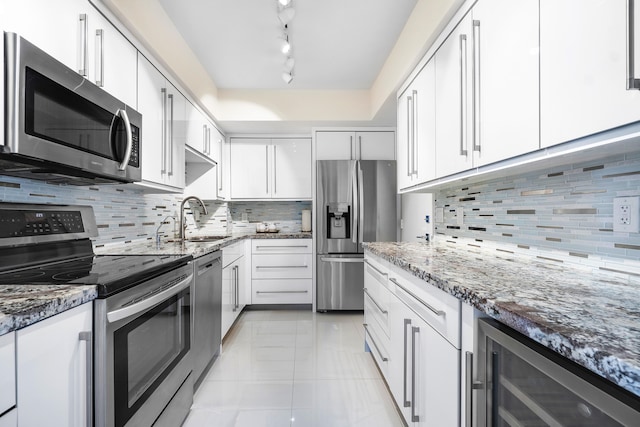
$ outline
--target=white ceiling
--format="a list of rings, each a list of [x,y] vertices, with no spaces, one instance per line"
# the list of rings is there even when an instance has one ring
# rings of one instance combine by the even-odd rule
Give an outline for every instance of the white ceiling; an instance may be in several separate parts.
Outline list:
[[[219,89],[305,89],[326,89],[343,90],[370,89],[418,0],[292,0],[296,15],[289,26],[290,41],[293,47],[292,54],[295,59],[294,79],[288,86],[281,77],[285,59],[278,46],[278,38],[282,33],[282,26],[277,17],[278,0],[158,0]]]

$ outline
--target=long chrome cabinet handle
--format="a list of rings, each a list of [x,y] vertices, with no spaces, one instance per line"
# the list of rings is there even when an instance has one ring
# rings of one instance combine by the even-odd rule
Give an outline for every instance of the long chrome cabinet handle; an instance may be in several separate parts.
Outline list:
[[[358,158],[362,159],[362,136],[360,135],[359,134],[358,139]]]
[[[205,124],[203,124],[203,134],[202,141],[203,153],[205,153],[206,155],[207,139],[207,125]]]
[[[87,426],[93,425],[93,368],[92,370],[93,362],[93,339],[91,331],[84,331],[79,333],[79,341],[85,341],[86,349],[86,381],[86,412]]]
[[[211,128],[207,127],[206,145],[206,154],[209,156],[211,156]]]
[[[273,172],[274,170],[273,177],[273,195],[277,194],[277,181],[276,177],[277,165],[277,146],[273,144]]]
[[[491,357],[492,374],[491,376],[492,380],[491,389],[492,396],[491,413],[492,420],[490,425],[497,424],[499,408],[500,407],[499,402],[500,387],[499,382],[499,356],[498,352],[493,351]]]
[[[320,260],[324,262],[335,263],[362,263],[366,261],[362,258],[335,258],[321,257]]]
[[[627,61],[628,66],[627,75],[627,90],[640,89],[640,79],[635,77],[635,0],[627,0],[627,16],[628,20],[627,31],[627,44],[628,42]]]
[[[416,407],[415,403],[416,395],[416,359],[415,355],[416,349],[416,336],[420,331],[419,327],[412,326],[412,381],[411,388],[412,392],[411,403],[412,401],[411,410],[411,418],[412,422],[419,422],[420,418],[418,414],[416,414]]]
[[[481,123],[481,117],[480,98],[481,94],[480,90],[481,84],[481,75],[480,66],[481,62],[480,41],[480,20],[473,20],[473,106],[473,150],[479,152],[481,151],[480,129]]]
[[[96,60],[96,77],[95,84],[99,87],[104,87],[104,29],[96,29],[96,38],[95,42],[96,48],[96,52],[95,56]]]
[[[413,114],[412,147],[412,160],[411,175],[418,175],[417,157],[418,143],[417,144],[418,136],[418,125],[419,121],[418,104],[418,91],[413,89],[413,100],[412,102],[413,106],[412,110]]]
[[[410,177],[412,176],[412,169],[411,164],[412,166],[411,154],[412,152],[411,148],[413,144],[411,139],[412,135],[411,131],[412,127],[413,116],[411,108],[412,98],[411,96],[407,96],[407,107],[406,105],[407,111],[407,176]]]
[[[467,83],[466,79],[467,69],[467,36],[461,33],[460,38],[460,95],[461,93],[460,102],[460,127],[461,131],[460,138],[460,155],[466,157],[468,154],[466,137],[467,131],[466,132],[467,124],[466,110],[467,102]]]
[[[121,172],[125,170],[129,162],[131,154],[132,148],[132,131],[130,121],[127,114],[126,110],[121,109],[115,114],[119,115],[123,120],[125,127],[127,138],[127,145],[125,151],[124,157],[118,168]]]
[[[167,140],[167,109],[166,105],[167,101],[167,93],[166,88],[161,88],[162,102],[162,121],[161,144],[161,174],[165,174],[167,170],[167,152],[166,154]]]
[[[235,305],[236,310],[239,309],[239,266],[236,265],[235,267],[236,273],[236,307]]]
[[[269,151],[269,146],[265,146],[265,155],[266,183],[266,192],[268,195],[269,191],[269,164],[268,166],[269,160],[269,154],[268,149]]]
[[[355,160],[356,158],[356,156],[354,152],[353,143],[353,136],[350,136],[350,158],[351,160]]]
[[[306,265],[285,265],[265,266],[257,266],[254,268],[259,269],[272,269],[291,268],[308,268],[309,266],[305,264]]]
[[[88,48],[87,44],[88,32],[88,27],[87,14],[79,14],[79,30],[80,36],[79,45],[78,68],[78,73],[84,77],[88,76],[87,75],[88,62]]]
[[[368,265],[371,268],[376,271],[379,275],[386,276],[388,277],[388,273],[384,272],[380,270],[371,263],[368,260],[364,259],[364,263]]]
[[[113,323],[133,315],[140,313],[177,294],[188,287],[189,287],[193,278],[193,274],[190,274],[183,280],[169,288],[156,293],[141,301],[107,313],[107,320],[111,323]]]
[[[287,248],[306,248],[310,246],[308,245],[258,245],[257,244],[256,249],[261,248],[270,248],[274,249]]]
[[[411,319],[404,319],[404,341],[403,372],[403,403],[404,407],[410,407],[412,402],[407,399],[407,386],[408,380],[407,382],[408,366],[407,361],[408,347],[407,326],[411,326]]]
[[[223,146],[224,144],[222,140],[220,140],[219,158],[218,160],[219,164],[218,168],[219,172],[219,191],[222,192],[223,190],[223,176],[224,178],[223,169],[224,160],[223,157]]]
[[[373,337],[369,331],[368,326],[368,324],[363,324],[365,331],[370,338],[373,345],[376,351],[380,356],[383,362],[387,362],[389,359],[383,355]]]
[[[435,308],[417,296],[412,292],[407,289],[396,280],[393,278],[388,279],[399,287],[405,292],[415,299],[420,303],[425,306],[428,310],[432,312],[438,316],[445,316],[446,312],[442,310],[439,310]]]
[[[169,156],[169,166],[168,175],[171,176],[173,175],[173,162],[174,158],[173,154],[174,148],[174,125],[173,127],[174,119],[174,95],[169,93],[168,98],[170,102],[170,112],[169,129],[170,127],[169,134],[169,146],[168,150]]]
[[[307,293],[310,291],[306,290],[302,290],[300,291],[256,291],[256,294],[296,294]]]
[[[382,314],[388,314],[388,311],[383,309],[378,302],[374,299],[370,293],[369,293],[367,288],[363,288],[364,292],[371,300]]]

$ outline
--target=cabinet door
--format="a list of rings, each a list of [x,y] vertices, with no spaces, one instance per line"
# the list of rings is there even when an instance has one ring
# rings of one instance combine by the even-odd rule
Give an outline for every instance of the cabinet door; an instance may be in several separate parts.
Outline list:
[[[547,147],[640,120],[640,90],[627,90],[627,50],[629,41],[627,31],[627,0],[560,0],[556,1],[542,0],[540,4],[540,78],[541,120],[541,146]],[[640,45],[640,36],[636,29],[635,45]],[[636,73],[640,70],[636,65]]]
[[[33,426],[57,425],[58,426],[87,426],[87,404],[92,398],[92,392],[88,388],[87,372],[91,372],[90,359],[92,342],[81,340],[81,332],[92,332],[92,306],[90,302],[17,331],[17,387],[18,417],[20,425]]]
[[[221,335],[223,339],[233,323],[235,319],[234,312],[235,314],[235,275],[234,264],[231,264],[223,268],[222,275],[222,328]]]
[[[435,86],[436,82],[435,65],[435,61],[432,59],[426,64],[424,68],[416,78],[412,86],[413,111],[415,118],[414,124],[415,128],[413,154],[412,158],[415,163],[412,180],[413,184],[422,183],[430,180],[436,178],[435,164],[436,146],[436,103]]]
[[[222,133],[210,122],[208,122],[208,127],[209,131],[208,138],[208,142],[209,146],[208,151],[208,156],[218,163],[220,165],[222,162],[222,148],[224,141],[224,137]]]
[[[164,76],[145,58],[138,53],[138,110],[142,115],[141,151],[142,173],[143,180],[161,183],[165,181],[168,168],[167,163],[168,156],[166,144],[165,125],[166,113],[165,109],[167,97]]]
[[[231,198],[241,199],[264,198],[269,198],[271,195],[272,187],[269,174],[269,150],[270,152],[269,140],[249,139],[232,139],[230,146],[230,157],[231,163],[230,176]]]
[[[165,81],[165,87],[167,91],[167,119],[166,123],[167,129],[167,151],[168,155],[167,164],[167,184],[179,188],[184,188],[185,184],[185,144],[187,132],[186,107],[186,98],[171,84]]]
[[[395,132],[387,131],[369,131],[365,132],[356,132],[355,137],[356,159],[363,160],[395,160],[396,151],[395,146]]]
[[[480,166],[539,149],[539,23],[538,16],[539,0],[524,0],[516,2],[508,0],[481,0],[473,8],[474,84],[474,136],[473,167]],[[563,25],[565,32],[572,32],[573,28],[567,31],[567,20]]]
[[[247,274],[246,257],[242,256],[235,262],[236,268],[236,284],[237,288],[235,317],[237,318],[246,305],[250,303],[250,294],[247,288],[251,287],[251,282],[250,278]]]
[[[11,332],[4,335],[0,336],[0,415],[16,405],[16,397],[15,393],[16,387],[15,381],[16,377],[15,369],[16,365],[15,356],[15,333]]]
[[[472,168],[472,129],[471,122],[472,106],[472,20],[470,12],[458,25],[435,53],[436,77],[436,177],[441,177]]]
[[[326,131],[316,132],[316,160],[350,160],[355,159],[355,132]]]
[[[137,90],[136,85],[137,63],[137,51],[133,45],[95,9],[87,1],[83,8],[86,12],[89,27],[87,44],[88,48],[88,79],[131,107],[137,110]]]
[[[207,150],[209,134],[208,122],[201,112],[189,102],[186,102],[187,131],[185,144],[204,155],[209,155]]]
[[[84,75],[88,66],[87,50],[81,48],[89,39],[88,20],[80,17],[81,13],[86,13],[88,2],[81,0],[50,1],[46,0],[22,0],[20,1],[3,1],[1,5],[0,16],[5,31],[14,32],[46,52],[70,68]]]
[[[272,139],[273,149],[272,170],[274,175],[272,194],[273,198],[296,199],[311,199],[312,195],[311,180],[312,182],[311,165],[311,143],[309,139]]]

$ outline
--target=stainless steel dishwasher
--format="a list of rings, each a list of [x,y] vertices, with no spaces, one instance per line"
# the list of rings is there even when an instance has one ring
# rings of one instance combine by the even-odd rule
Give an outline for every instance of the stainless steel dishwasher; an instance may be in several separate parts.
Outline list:
[[[195,281],[192,307],[194,307],[193,338],[192,348],[194,369],[195,389],[200,384],[209,365],[218,357],[221,343],[222,280],[221,250],[195,259]]]

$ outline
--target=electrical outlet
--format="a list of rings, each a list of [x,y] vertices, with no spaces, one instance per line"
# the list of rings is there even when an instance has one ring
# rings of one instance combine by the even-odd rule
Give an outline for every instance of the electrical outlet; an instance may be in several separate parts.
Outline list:
[[[614,232],[621,232],[636,233],[640,232],[640,196],[635,196],[633,197],[622,197],[614,198],[613,209],[613,226]]]

